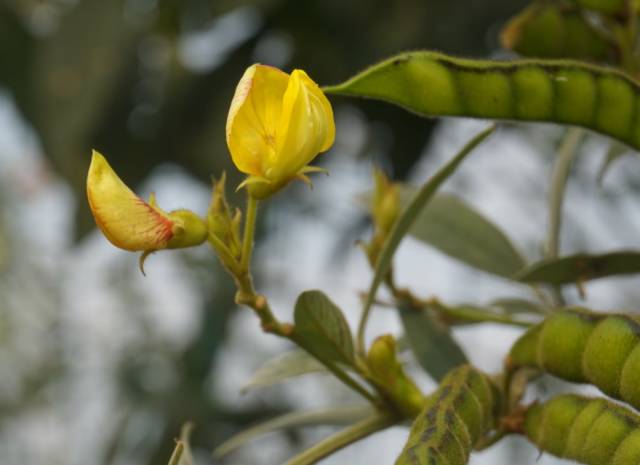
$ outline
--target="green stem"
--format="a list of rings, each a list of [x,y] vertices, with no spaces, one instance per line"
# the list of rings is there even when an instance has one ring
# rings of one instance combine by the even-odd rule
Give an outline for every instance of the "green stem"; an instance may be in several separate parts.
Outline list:
[[[337,378],[350,388],[376,406],[380,406],[381,401],[354,379],[346,372],[336,364],[331,361],[322,359],[316,359],[321,363]],[[292,337],[291,340],[312,355],[314,355],[303,344],[294,337]]]
[[[303,341],[297,338],[292,325],[280,322],[273,313],[268,301],[265,297],[257,294],[254,288],[250,274],[244,273],[236,276],[236,282],[238,289],[236,296],[236,303],[249,306],[253,309],[260,319],[262,328],[266,332],[274,334],[288,339],[312,355],[314,355],[306,346]],[[318,359],[332,374],[350,388],[375,405],[379,405],[379,400],[375,397],[341,368],[333,362],[326,360]]]
[[[258,204],[258,200],[252,196],[248,195],[246,215],[242,248],[241,255],[241,262],[240,267],[243,272],[248,272],[250,265],[253,246]]]
[[[332,435],[318,443],[286,462],[284,465],[311,465],[316,463],[334,452],[370,435],[391,426],[397,422],[397,418],[386,414],[376,414]]]

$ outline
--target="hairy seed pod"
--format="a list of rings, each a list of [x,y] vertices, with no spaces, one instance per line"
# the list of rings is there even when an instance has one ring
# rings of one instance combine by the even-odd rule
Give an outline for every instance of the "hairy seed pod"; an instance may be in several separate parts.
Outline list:
[[[627,10],[629,2],[628,0],[572,0],[572,2],[578,4],[580,7],[602,13],[612,15],[623,13]]]
[[[637,319],[627,315],[599,314],[579,309],[567,309],[554,313],[539,324],[529,329],[512,347],[507,363],[508,369],[512,370],[522,367],[536,367],[568,381],[593,384],[610,396],[624,401],[640,410],[640,323]]]
[[[507,23],[501,34],[501,41],[504,48],[510,49],[526,57],[549,58],[569,58],[585,60],[596,62],[616,62],[618,58],[613,48],[589,22],[581,10],[576,7],[568,9],[566,4],[539,2],[534,2]]]
[[[365,97],[388,101],[402,106],[421,115],[477,117],[485,119],[551,122],[581,126],[615,138],[636,149],[640,149],[640,87],[637,81],[616,70],[569,60],[526,60],[500,61],[461,59],[434,52],[412,52],[399,55],[373,66],[341,84],[324,88],[327,93]]]
[[[562,458],[571,459],[589,465],[634,465],[640,462],[640,415],[624,407],[601,398],[590,398],[574,395],[560,395],[544,403],[531,406],[526,413],[524,425],[524,434],[542,450]]]
[[[463,465],[467,463],[471,451],[476,443],[495,427],[499,410],[499,398],[497,390],[487,375],[469,365],[462,365],[447,374],[436,391],[427,398],[424,408],[413,424],[409,438],[401,454],[397,460],[395,465]]]

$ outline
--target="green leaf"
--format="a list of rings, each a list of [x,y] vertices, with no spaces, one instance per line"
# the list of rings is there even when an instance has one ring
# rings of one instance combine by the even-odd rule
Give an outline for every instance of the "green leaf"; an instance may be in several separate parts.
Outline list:
[[[579,254],[551,260],[543,260],[531,266],[517,274],[516,279],[525,283],[539,283],[557,285],[577,283],[610,276],[640,273],[640,252],[634,251],[618,251],[601,255]]]
[[[463,351],[450,334],[449,328],[438,321],[431,315],[427,307],[422,311],[404,305],[400,310],[400,315],[406,338],[417,360],[423,368],[434,380],[439,381],[452,369],[467,362],[467,358]]]
[[[412,236],[436,248],[442,252],[475,268],[503,277],[510,277],[526,266],[526,262],[504,233],[500,229],[463,201],[454,196],[445,194],[437,194],[420,214],[410,232]]]
[[[281,429],[306,426],[323,425],[339,426],[344,425],[348,425],[360,420],[370,415],[374,410],[370,405],[343,405],[313,411],[295,412],[287,413],[262,423],[256,425],[240,433],[235,435],[217,447],[214,451],[214,455],[218,458],[220,458],[252,440],[265,434]]]
[[[363,310],[363,316],[358,332],[359,346],[364,347],[364,331],[368,315],[379,287],[390,269],[393,256],[401,241],[413,225],[423,209],[428,203],[442,184],[451,176],[466,157],[495,130],[495,126],[491,125],[476,135],[448,162],[419,189],[400,215],[384,244],[375,267],[374,274]]]
[[[295,325],[295,337],[303,343],[303,347],[322,360],[342,362],[348,365],[354,365],[354,349],[352,337],[348,324],[341,310],[321,291],[312,290],[304,292],[299,296],[295,305],[294,317]]]
[[[270,386],[293,377],[316,372],[326,372],[326,368],[316,359],[303,350],[297,349],[279,355],[273,359],[269,360],[256,371],[248,382],[240,389],[243,394],[254,389]]]

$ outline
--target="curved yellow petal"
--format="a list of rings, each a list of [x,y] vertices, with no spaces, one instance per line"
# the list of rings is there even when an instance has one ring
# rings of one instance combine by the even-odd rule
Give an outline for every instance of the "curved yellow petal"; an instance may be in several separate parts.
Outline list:
[[[261,177],[266,167],[265,160],[269,158],[275,150],[276,134],[282,106],[282,98],[287,87],[288,75],[276,68],[259,64],[255,64],[247,69],[236,88],[227,119],[226,132],[227,143],[234,163],[241,172]]]
[[[87,193],[89,204],[98,227],[112,244],[120,248],[131,251],[146,251],[166,248],[174,235],[174,223],[165,212],[156,206],[152,195],[151,204],[147,203],[137,196],[124,184],[101,154],[94,150],[87,179]]]
[[[304,85],[309,93],[311,105],[316,116],[326,127],[322,144],[320,148],[320,153],[329,150],[335,141],[335,133],[336,131],[332,107],[329,101],[318,85],[302,70],[295,70],[292,75],[298,72]]]
[[[266,177],[284,178],[294,176],[321,152],[327,150],[333,143],[335,136],[335,128],[331,106],[319,87],[301,70],[294,70],[290,77],[289,84],[283,98],[283,104],[280,124],[278,129],[277,150],[276,156],[271,165],[274,172]]]

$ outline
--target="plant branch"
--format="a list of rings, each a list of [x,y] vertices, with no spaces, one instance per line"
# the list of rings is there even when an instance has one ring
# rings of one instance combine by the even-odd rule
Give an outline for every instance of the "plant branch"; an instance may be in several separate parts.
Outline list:
[[[284,465],[312,465],[336,451],[341,449],[349,445],[374,433],[393,425],[398,421],[397,417],[386,414],[378,413],[330,436],[322,441],[318,443],[286,462]]]

